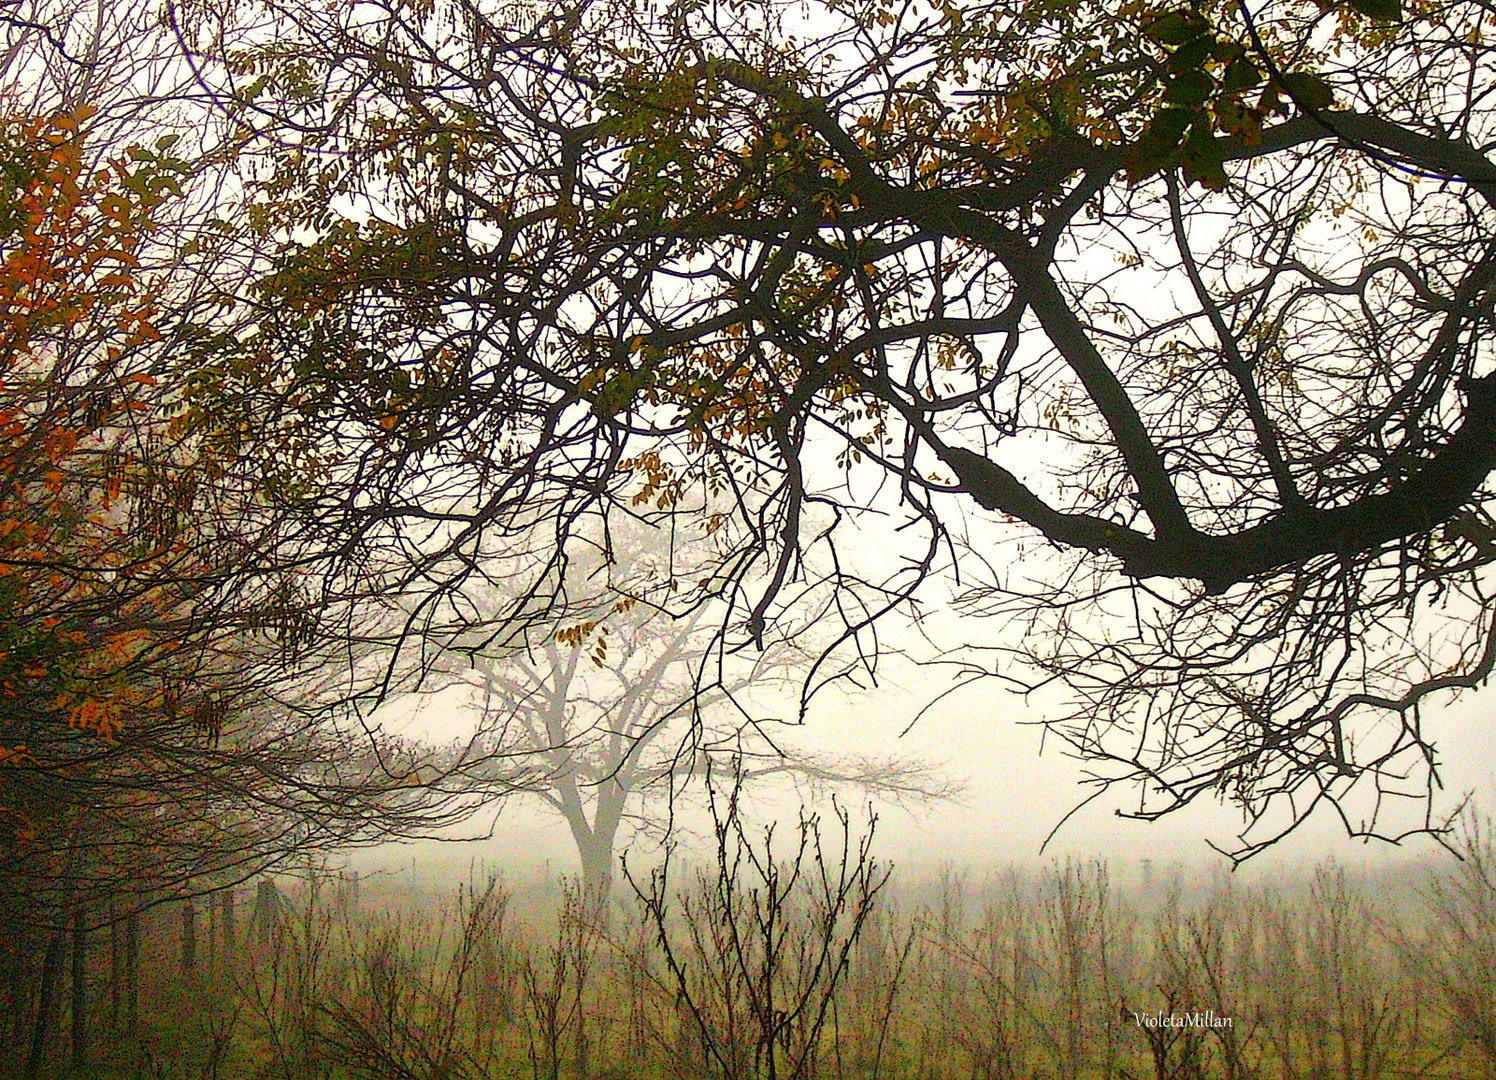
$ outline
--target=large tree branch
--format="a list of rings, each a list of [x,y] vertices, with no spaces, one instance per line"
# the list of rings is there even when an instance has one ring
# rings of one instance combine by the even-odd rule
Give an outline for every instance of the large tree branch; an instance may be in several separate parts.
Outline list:
[[[933,443],[937,455],[956,475],[959,483],[981,506],[1021,518],[1058,543],[1116,555],[1126,573],[1139,578],[1166,576],[1201,580],[1210,592],[1219,593],[1238,582],[1323,555],[1351,555],[1373,551],[1384,544],[1426,531],[1449,519],[1468,502],[1496,466],[1496,374],[1461,383],[1467,399],[1464,423],[1421,464],[1382,494],[1366,495],[1349,504],[1326,508],[1288,507],[1253,526],[1234,533],[1213,536],[1192,530],[1186,537],[1159,539],[1093,516],[1056,511],[1021,483],[1013,473],[964,448]]]

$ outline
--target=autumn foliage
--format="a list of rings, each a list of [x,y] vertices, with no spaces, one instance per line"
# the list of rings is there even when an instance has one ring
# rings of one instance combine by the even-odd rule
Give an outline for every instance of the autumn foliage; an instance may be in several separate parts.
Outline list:
[[[35,724],[64,725],[102,739],[115,739],[135,709],[162,704],[162,684],[147,673],[174,645],[194,590],[183,512],[194,495],[193,463],[172,441],[163,387],[152,367],[162,336],[157,324],[160,296],[143,262],[163,203],[180,196],[185,166],[168,155],[171,139],[102,163],[90,160],[82,130],[93,110],[82,109],[68,115],[0,119],[0,474],[0,698],[6,719],[0,731],[0,766],[32,766]]]

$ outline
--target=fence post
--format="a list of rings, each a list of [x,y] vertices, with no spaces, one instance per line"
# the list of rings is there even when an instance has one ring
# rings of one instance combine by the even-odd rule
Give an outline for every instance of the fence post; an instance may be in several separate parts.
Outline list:
[[[257,883],[256,897],[251,919],[252,930],[261,944],[267,945],[273,940],[275,928],[281,913],[282,903],[277,887],[270,878],[261,878]]]

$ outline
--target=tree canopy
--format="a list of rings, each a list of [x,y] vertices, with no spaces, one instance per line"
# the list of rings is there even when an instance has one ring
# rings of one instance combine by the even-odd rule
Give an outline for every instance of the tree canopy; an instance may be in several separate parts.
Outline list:
[[[253,415],[267,455],[315,463],[319,484],[285,492],[331,552],[372,544],[382,558],[339,573],[395,573],[410,613],[391,647],[471,644],[469,591],[502,579],[513,601],[496,626],[552,606],[580,549],[608,551],[610,525],[629,517],[671,522],[697,553],[643,600],[676,614],[718,597],[729,601],[723,641],[751,648],[774,621],[809,609],[839,622],[841,650],[863,648],[889,616],[952,601],[972,618],[962,669],[1019,688],[1064,685],[1071,710],[1048,721],[1108,782],[1137,785],[1140,816],[1164,814],[1204,796],[1237,800],[1254,823],[1239,851],[1253,851],[1328,802],[1357,834],[1421,827],[1388,807],[1429,806],[1438,766],[1419,706],[1484,680],[1496,656],[1486,592],[1496,537],[1486,477],[1496,462],[1496,373],[1482,340],[1493,313],[1490,12],[1480,3],[1055,0],[1033,3],[744,2],[279,4],[272,0],[215,15],[210,4],[172,10],[172,26],[201,86],[241,134],[247,222],[267,269],[247,296],[253,328],[199,339],[196,399],[206,416]]]
[[[8,185],[0,195],[0,576],[0,890],[0,918],[45,923],[67,907],[123,910],[195,887],[207,875],[245,876],[290,856],[435,826],[442,797],[404,789],[403,754],[374,736],[315,714],[312,675],[327,657],[313,651],[307,604],[277,549],[285,516],[261,497],[221,435],[183,409],[181,372],[171,364],[167,335],[194,306],[183,275],[158,272],[161,224],[196,170],[171,152],[176,136],[95,156],[85,131],[98,110],[82,107],[67,114],[0,117],[0,152]]]
[[[174,72],[190,75],[154,16],[138,4],[102,5],[86,19],[73,4],[0,11],[0,509],[0,921],[22,954],[76,915],[90,923],[244,878],[295,856],[439,828],[455,811],[448,792],[411,783],[416,752],[343,707],[339,679],[360,655],[347,633],[333,634],[341,608],[330,577],[302,568],[308,553],[285,476],[299,461],[288,453],[267,470],[247,450],[260,436],[243,415],[199,406],[196,380],[212,376],[185,362],[235,325],[235,292],[255,258],[238,256],[236,229],[214,213],[235,152],[207,111],[188,108]],[[364,606],[371,634],[379,604]]]

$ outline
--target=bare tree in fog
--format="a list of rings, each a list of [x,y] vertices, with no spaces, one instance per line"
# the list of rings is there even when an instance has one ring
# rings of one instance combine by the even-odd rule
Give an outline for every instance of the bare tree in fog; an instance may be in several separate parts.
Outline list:
[[[817,659],[811,627],[803,631],[804,646],[787,639],[753,654],[734,657],[713,653],[713,629],[701,611],[676,621],[641,604],[624,604],[607,618],[570,627],[523,654],[501,659],[481,658],[467,675],[482,710],[482,732],[465,751],[462,774],[477,778],[490,769],[505,775],[507,791],[539,800],[565,822],[578,852],[584,890],[594,898],[606,898],[612,887],[619,844],[627,834],[663,836],[674,817],[673,798],[714,760],[739,762],[742,781],[756,787],[775,778],[819,786],[851,785],[895,802],[919,802],[952,797],[958,789],[933,764],[911,757],[804,752],[794,746],[795,732],[782,716],[791,714],[806,669]]]

